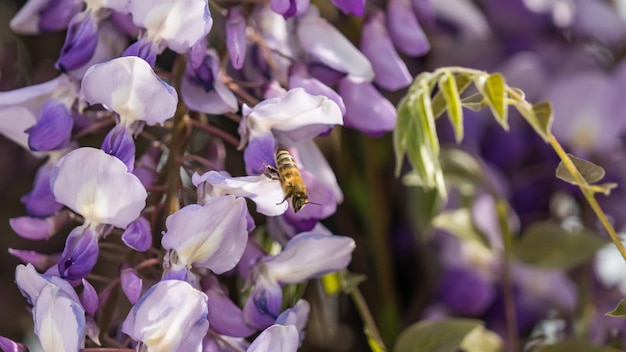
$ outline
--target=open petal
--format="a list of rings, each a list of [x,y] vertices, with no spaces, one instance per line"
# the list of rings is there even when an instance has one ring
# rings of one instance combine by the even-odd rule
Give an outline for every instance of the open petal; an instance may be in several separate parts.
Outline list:
[[[306,14],[298,19],[297,30],[297,36],[302,48],[312,59],[338,71],[343,72],[356,79],[369,82],[374,78],[374,71],[368,59],[340,32],[325,19],[319,16],[319,12],[315,6],[310,6]]]
[[[126,166],[118,159],[95,148],[83,147],[68,153],[57,165],[51,183],[54,195],[58,201],[85,217],[86,222],[94,225],[99,224],[110,224],[120,228],[126,228],[130,222],[136,219],[145,206],[147,194],[143,186],[137,177],[128,171]],[[125,197],[120,197],[121,193]]]
[[[100,103],[119,114],[122,124],[128,125],[138,120],[145,121],[148,125],[163,124],[165,120],[173,116],[175,111],[178,100],[176,90],[158,78],[150,66],[145,60],[132,56],[128,56],[115,59],[105,63],[92,66],[84,75],[82,83],[82,91],[87,101],[92,104]]]
[[[245,249],[248,233],[247,234],[246,207],[245,200],[231,196],[224,196],[212,200],[201,206],[193,204],[185,207],[168,217],[166,221],[167,232],[163,234],[162,244],[165,249],[175,251],[178,263],[188,267],[195,266],[211,269],[215,273],[220,274],[233,268],[240,259]]]
[[[276,135],[278,139],[285,138],[289,139],[290,133],[297,134],[294,139],[299,141],[303,138],[311,139],[328,130],[329,125],[343,125],[342,113],[336,103],[324,96],[313,96],[301,88],[290,89],[284,97],[265,100],[252,108],[248,108],[244,110],[245,119],[242,119],[243,128],[249,132],[249,138],[259,137],[271,131]]]
[[[148,290],[140,299],[138,303],[133,307],[122,325],[122,331],[133,339],[141,342],[151,351],[197,351],[201,349],[202,340],[208,331],[209,323],[207,319],[207,296],[202,292],[194,288],[186,282],[177,280],[166,280],[159,282]]]
[[[47,284],[42,290],[36,302],[33,310],[33,314],[35,325],[35,333],[38,337],[43,350],[48,351],[78,351],[81,347],[85,331],[85,314],[84,310],[80,304],[69,297],[58,287],[52,284]]]
[[[208,194],[213,197],[216,197],[231,194],[236,196],[249,198],[257,204],[257,211],[262,214],[269,216],[276,216],[284,213],[287,208],[287,202],[282,202],[284,195],[279,180],[273,180],[264,175],[239,177],[232,177],[213,171],[209,171],[201,176],[195,177],[194,183],[206,182],[212,186]]]
[[[135,25],[146,29],[146,37],[155,42],[163,42],[172,50],[179,53],[184,53],[197,42],[208,34],[212,26],[213,22],[207,2],[203,0],[155,0],[150,2],[140,1],[131,1],[128,7],[128,11],[132,14]]]
[[[265,266],[268,273],[271,277],[279,282],[286,283],[296,283],[346,268],[351,260],[351,254],[355,247],[355,242],[350,237],[331,235],[319,234],[311,232],[304,232],[291,239],[280,254],[265,260]]]
[[[297,351],[299,344],[298,332],[295,326],[291,325],[272,325],[261,333],[253,342],[245,352],[293,352]]]

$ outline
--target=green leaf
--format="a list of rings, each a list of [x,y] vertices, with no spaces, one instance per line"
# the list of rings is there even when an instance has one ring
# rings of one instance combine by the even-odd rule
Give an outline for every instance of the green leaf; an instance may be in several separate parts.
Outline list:
[[[605,170],[601,167],[589,161],[577,157],[573,155],[568,153],[568,156],[585,181],[590,184],[600,181],[605,175]],[[558,166],[556,170],[556,177],[562,180],[572,184],[577,185],[577,184],[573,176],[568,170],[562,160]]]
[[[448,104],[441,90],[433,97],[432,102],[432,107],[433,115],[435,119],[442,115],[447,108]],[[456,91],[459,96],[468,88],[470,84],[473,80],[473,76],[467,73],[460,73],[453,76],[454,78],[454,83],[456,86]],[[444,71],[442,77],[445,76],[451,75],[450,71]]]
[[[398,338],[393,350],[395,352],[413,352],[417,351],[424,352],[444,352],[457,351],[464,338],[473,330],[482,324],[480,320],[460,319],[446,319],[439,321],[426,321],[413,324],[403,331]]]
[[[508,131],[507,113],[508,113],[504,78],[499,72],[488,76],[482,85],[477,83],[478,90],[482,93],[494,116],[504,129]]]
[[[573,340],[564,341],[554,344],[540,347],[537,352],[570,352],[574,351],[595,352],[616,352],[620,351],[609,347],[600,347],[592,345],[590,342],[584,340],[572,339]]]
[[[532,109],[534,114],[534,118],[533,121],[529,121],[531,125],[535,130],[544,140],[548,140],[548,136],[550,133],[553,120],[553,111],[552,104],[548,101],[542,101],[533,105]]]
[[[443,95],[446,103],[449,118],[452,124],[454,129],[456,142],[459,143],[463,140],[463,113],[459,94],[455,79],[453,77],[449,72],[445,72],[439,80],[438,82],[439,88]]]
[[[521,235],[518,241],[514,242],[513,252],[516,257],[527,264],[546,269],[565,269],[573,267],[586,261],[599,249],[608,243],[606,240],[600,238],[588,230],[572,231],[567,230],[557,224],[546,222],[532,224],[526,231],[524,231]]]
[[[489,248],[486,238],[476,229],[473,223],[470,210],[467,208],[460,208],[460,209],[445,211],[441,213],[433,219],[432,224],[434,227],[449,232],[464,241],[469,241],[477,243],[485,248]]]
[[[618,304],[615,309],[605,314],[606,315],[611,317],[620,318],[626,319],[626,299],[622,299]]]
[[[476,93],[474,94],[461,100],[462,106],[468,108],[474,111],[479,111],[487,105],[482,94],[480,93]]]

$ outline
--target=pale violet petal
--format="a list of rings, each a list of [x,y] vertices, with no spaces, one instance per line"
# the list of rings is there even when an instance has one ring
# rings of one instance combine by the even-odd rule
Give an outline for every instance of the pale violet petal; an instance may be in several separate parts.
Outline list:
[[[129,125],[138,120],[145,121],[148,125],[163,124],[165,120],[173,116],[175,112],[178,100],[177,95],[173,87],[159,79],[147,62],[135,56],[127,56],[118,58],[101,64],[95,65],[88,69],[82,80],[82,91],[87,101],[92,104],[100,103],[119,114],[122,124]]]
[[[266,259],[265,266],[268,274],[272,279],[282,283],[296,283],[346,268],[351,260],[351,254],[356,246],[354,240],[349,237],[343,236],[321,234],[310,232],[303,232],[290,240],[281,253],[274,257]]]
[[[23,148],[29,151],[28,141],[29,135],[23,131],[35,125],[37,118],[30,110],[22,106],[14,105],[16,106],[0,107],[0,134],[11,140]]]
[[[137,177],[128,171],[126,165],[115,157],[107,154],[98,148],[83,147],[69,153],[58,162],[51,182],[54,195],[57,201],[67,206],[84,217],[86,222],[94,225],[99,224],[108,224],[123,228],[138,217],[145,206],[147,195],[146,191]],[[125,197],[120,197],[121,193]]]
[[[374,77],[374,72],[370,62],[348,39],[325,19],[319,16],[319,10],[314,6],[310,6],[306,14],[298,19],[297,34],[300,44],[305,52],[315,60],[320,62],[337,71],[343,72],[356,79],[371,82]]]
[[[292,325],[272,325],[262,332],[253,342],[245,352],[296,352],[299,345],[299,340],[297,328]]]
[[[17,33],[27,35],[39,34],[40,31],[39,26],[40,13],[48,4],[50,0],[28,0],[20,9],[16,15],[10,20],[10,29]]]
[[[59,287],[49,284],[43,287],[33,309],[33,314],[35,325],[35,333],[38,337],[44,351],[78,351],[81,347],[85,329],[85,312],[80,304],[64,294]]]
[[[211,200],[202,206],[194,204],[185,207],[166,218],[166,226],[167,230],[163,235],[162,242],[163,248],[175,251],[178,263],[188,267],[195,266],[209,268],[218,275],[233,268],[239,261],[245,249],[247,241],[247,235],[246,204],[244,199],[231,196],[224,196]]]
[[[128,335],[136,341],[141,341],[149,351],[200,351],[203,337],[207,334],[209,324],[207,317],[207,296],[202,292],[196,289],[186,282],[177,280],[166,280],[159,282],[148,290],[131,310],[122,325],[122,332]]]
[[[56,78],[46,82],[6,92],[0,92],[0,109],[10,106],[14,106],[19,105],[28,109],[37,117],[43,105],[48,98],[53,98],[62,102],[69,108],[73,103],[77,96],[78,91],[78,87],[76,83],[70,76],[62,74]]]
[[[129,4],[128,9],[133,17],[133,22],[138,26],[146,28],[146,36],[153,41],[158,42],[164,41],[168,47],[174,51],[180,53],[184,53],[201,39],[207,35],[211,29],[213,21],[209,11],[208,4],[205,0],[155,0],[148,2],[141,0],[132,0]]]
[[[314,96],[308,93],[303,88],[295,88],[288,91],[284,97],[266,100],[247,110],[246,123],[250,138],[255,138],[263,135],[271,131],[277,133],[286,133],[290,131],[295,131],[301,128],[313,125],[339,125],[343,124],[343,119],[341,111],[335,102],[324,96]]]
[[[206,182],[212,186],[208,194],[214,197],[230,194],[251,199],[257,206],[256,210],[260,213],[269,216],[277,216],[283,214],[288,208],[287,202],[282,202],[284,195],[279,181],[271,179],[264,175],[255,176],[233,177],[219,173],[215,171],[210,171],[200,176],[194,177],[196,186],[202,182]]]

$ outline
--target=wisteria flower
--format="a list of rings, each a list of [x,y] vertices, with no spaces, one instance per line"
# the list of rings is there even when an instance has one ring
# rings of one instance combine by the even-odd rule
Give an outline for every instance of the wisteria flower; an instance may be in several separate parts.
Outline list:
[[[181,95],[188,108],[195,111],[218,115],[230,112],[237,112],[239,105],[235,96],[222,81],[222,74],[220,70],[220,61],[217,52],[213,49],[207,49],[205,41],[201,41],[192,47],[188,55],[189,61],[187,65],[184,77],[181,83]]]
[[[71,19],[75,14],[79,13],[83,5],[83,0],[64,0],[56,1],[34,0],[28,0],[24,5],[12,19],[10,23],[10,28],[17,33],[28,35],[51,31],[58,31],[66,29]]]
[[[242,144],[272,132],[279,142],[286,145],[299,141],[313,138],[329,130],[332,125],[341,125],[343,121],[341,111],[335,102],[323,96],[313,96],[301,88],[296,88],[287,92],[284,97],[265,100],[251,108],[244,104],[243,109],[243,118],[239,127],[239,132],[242,137]]]
[[[298,18],[297,29],[297,37],[302,48],[310,57],[311,61],[323,64],[337,71],[342,72],[358,80],[370,82],[375,77],[374,72],[370,62],[356,47],[332,25],[319,15],[319,10],[314,6],[310,6],[307,12],[302,16]]]
[[[202,340],[207,332],[209,327],[207,303],[207,296],[202,292],[194,288],[187,282],[176,280],[165,280],[157,283],[148,290],[132,308],[122,325],[122,331],[133,339],[140,342],[149,351],[202,351]]]
[[[165,120],[173,116],[175,111],[178,100],[175,90],[159,78],[145,60],[135,57],[121,57],[102,64],[92,66],[85,74],[82,81],[82,92],[89,103],[94,104],[100,103],[118,114],[121,125],[129,127],[138,121],[142,121],[149,125],[163,124]]]
[[[209,201],[203,205],[192,204],[181,209],[167,218],[166,223],[167,230],[163,235],[162,244],[164,248],[175,253],[174,257],[170,256],[173,271],[189,269],[193,266],[207,268],[218,274],[224,273],[235,266],[243,254],[247,239],[246,207],[245,200],[231,196],[223,196]]]
[[[253,291],[244,306],[244,315],[248,322],[260,328],[266,327],[273,323],[279,315],[282,298],[281,284],[293,284],[346,268],[351,259],[351,254],[355,247],[354,241],[349,237],[308,232],[304,232],[292,238],[278,255],[264,258],[257,268],[256,275],[252,278],[254,286]]]
[[[178,53],[184,53],[208,34],[211,29],[213,22],[207,2],[202,0],[156,0],[148,3],[140,0],[130,0],[127,9],[132,16],[133,23],[144,30],[138,41],[126,50],[125,56],[138,54],[154,67],[156,55],[161,53],[167,47]]]

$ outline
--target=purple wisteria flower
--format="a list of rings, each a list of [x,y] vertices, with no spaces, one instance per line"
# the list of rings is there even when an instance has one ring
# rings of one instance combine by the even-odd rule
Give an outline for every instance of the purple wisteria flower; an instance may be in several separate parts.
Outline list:
[[[59,271],[62,276],[73,279],[85,277],[94,267],[99,252],[98,241],[99,237],[107,234],[112,226],[124,229],[133,221],[139,217],[141,211],[144,207],[147,194],[143,186],[136,176],[129,172],[125,164],[115,157],[109,155],[99,149],[83,147],[70,152],[58,162],[51,180],[52,190],[57,201],[63,204],[84,217],[84,224],[74,229],[68,237],[64,251],[59,261]],[[124,193],[124,198],[118,195]]]
[[[10,23],[10,28],[15,32],[21,34],[38,34],[42,32],[55,31],[66,29],[70,21],[75,14],[79,13],[83,5],[83,0],[56,0],[52,1],[46,0],[28,0],[24,5],[12,19]]]
[[[275,322],[279,315],[282,299],[282,291],[280,285],[297,283],[346,268],[351,259],[351,254],[355,247],[354,241],[349,237],[308,232],[304,232],[292,238],[278,255],[265,257],[256,267],[253,271],[252,284],[255,286],[244,307],[244,316],[247,322],[259,328],[266,328]]]
[[[122,331],[136,341],[140,342],[149,351],[202,351],[202,341],[209,328],[207,301],[207,296],[202,292],[196,289],[186,282],[177,280],[165,280],[157,283],[148,290],[132,308],[122,325]]]
[[[206,268],[217,274],[221,274],[235,267],[243,254],[248,237],[246,216],[247,208],[244,199],[231,196],[224,196],[210,200],[203,205],[192,204],[181,209],[167,218],[166,223],[167,230],[163,235],[162,244],[164,248],[170,251],[169,260],[171,275],[181,272],[185,273],[193,267]]]
[[[22,293],[33,306],[33,316],[35,323],[35,332],[44,351],[78,351],[83,345],[83,341],[86,331],[86,323],[85,311],[77,294],[68,282],[58,277],[38,274],[31,264],[25,266],[20,264],[16,269],[16,282]]]
[[[234,6],[229,9],[225,20],[226,42],[227,47],[232,66],[237,70],[242,69],[247,50],[246,27],[247,27],[246,18],[243,8],[239,6]]]
[[[132,15],[133,23],[142,29],[137,42],[129,47],[123,56],[138,56],[146,60],[153,67],[156,60],[156,55],[160,54],[166,47],[178,53],[185,53],[195,44],[206,36],[211,29],[213,22],[207,2],[202,0],[159,0],[147,3],[141,0],[130,0],[126,10]]]
[[[213,49],[207,49],[205,41],[200,41],[192,47],[188,54],[189,61],[186,67],[184,78],[181,83],[181,95],[188,108],[195,111],[218,115],[230,112],[236,112],[239,106],[236,97],[227,87],[222,80],[222,74],[220,70],[220,61],[217,52]]]

